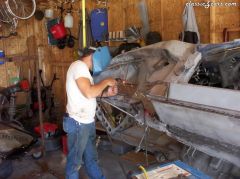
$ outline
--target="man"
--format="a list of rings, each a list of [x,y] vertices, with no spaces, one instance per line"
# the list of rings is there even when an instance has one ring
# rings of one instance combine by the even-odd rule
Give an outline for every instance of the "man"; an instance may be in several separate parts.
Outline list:
[[[94,119],[96,107],[96,97],[101,96],[113,96],[117,94],[116,81],[112,78],[108,78],[96,84],[94,84],[90,71],[94,71],[94,58],[95,52],[91,49],[85,49],[83,53],[83,57],[79,60],[72,63],[69,68],[67,74],[66,84],[67,100],[68,98],[67,107],[67,113],[63,120],[63,130],[67,133],[68,139],[68,151],[66,169],[66,179],[79,179],[79,170],[83,163],[87,173],[90,179],[105,179],[97,163],[97,155],[95,143],[95,124]],[[102,93],[108,88],[107,92]],[[106,59],[99,59],[104,61]],[[99,52],[101,56],[101,52]]]

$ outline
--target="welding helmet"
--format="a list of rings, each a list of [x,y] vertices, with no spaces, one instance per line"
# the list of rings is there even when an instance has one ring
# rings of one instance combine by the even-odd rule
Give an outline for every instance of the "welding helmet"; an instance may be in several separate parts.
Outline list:
[[[110,54],[109,50],[110,49],[106,46],[102,47],[99,47],[95,49],[97,50],[93,53],[92,58],[93,67],[92,70],[94,76],[98,75],[110,64],[111,58],[112,58]]]

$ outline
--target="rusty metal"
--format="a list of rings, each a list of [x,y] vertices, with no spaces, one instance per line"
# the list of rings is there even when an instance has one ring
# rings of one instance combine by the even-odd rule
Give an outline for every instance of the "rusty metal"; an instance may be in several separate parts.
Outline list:
[[[111,103],[106,100],[101,100],[104,102],[119,110],[128,115],[131,117],[135,118],[137,115],[137,114],[134,115],[130,113],[125,110],[124,110],[117,106]],[[102,104],[101,107],[103,106]],[[106,113],[108,113],[107,111]],[[106,110],[105,109],[105,111],[106,111]]]

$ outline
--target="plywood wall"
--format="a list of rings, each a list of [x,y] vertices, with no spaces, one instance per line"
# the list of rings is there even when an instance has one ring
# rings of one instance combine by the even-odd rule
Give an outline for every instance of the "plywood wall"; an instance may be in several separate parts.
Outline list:
[[[48,43],[46,25],[45,27],[46,19],[39,21],[32,17],[30,20],[19,21],[18,32],[19,36],[0,40],[0,50],[4,50],[7,56],[22,55],[30,55],[34,54],[39,56],[41,69],[44,71],[44,77],[45,84],[49,84],[52,78],[54,73],[56,73],[59,79],[54,85],[54,93],[58,103],[59,103],[61,112],[65,111],[66,100],[65,87],[66,73],[69,65],[73,61],[77,46],[74,48],[66,48],[61,50],[54,46],[50,46]],[[188,0],[146,0],[148,11],[150,27],[150,31],[157,31],[161,33],[163,40],[167,40],[178,39],[179,34],[182,30],[182,15],[184,7]],[[223,41],[222,34],[224,28],[239,27],[240,25],[240,12],[239,7],[228,7],[211,7],[207,8],[201,7],[194,7],[201,37],[201,43],[217,43]],[[142,26],[137,6],[137,3],[141,0],[109,0],[108,6],[109,20],[109,31],[118,31],[123,30],[133,25],[138,26]],[[34,75],[34,66],[33,61],[27,60],[26,62],[20,63],[22,71],[22,77],[28,78],[30,69],[32,78]],[[80,14],[76,11],[81,8],[81,1],[80,1],[74,5],[75,12],[73,13],[74,17],[74,27],[72,30],[72,34],[76,37],[78,37],[78,26],[80,19]],[[98,7],[95,0],[86,0],[87,4],[87,9],[89,12],[94,8]],[[7,34],[7,28],[0,28],[0,35]],[[232,33],[230,39],[239,38],[239,33]],[[208,2],[208,0],[192,0],[192,2]],[[55,17],[59,15],[59,11],[55,11]],[[224,0],[224,2],[233,2],[230,0]],[[240,3],[240,0],[234,0],[234,2]],[[47,8],[46,7],[37,7],[41,9]]]
[[[55,46],[48,45],[48,40],[47,31],[46,27],[47,19],[44,18],[43,20],[39,21],[33,17],[27,20],[20,20],[17,29],[18,34],[16,37],[12,37],[5,39],[0,39],[0,50],[4,50],[7,57],[18,56],[29,56],[34,55],[38,56],[40,63],[40,67],[43,71],[43,78],[45,85],[49,85],[55,72],[59,80],[54,83],[53,89],[56,101],[60,106],[60,113],[65,111],[66,98],[65,89],[66,72],[71,62],[73,62],[75,58],[74,55],[76,52],[78,41],[75,41],[75,47],[71,48],[65,47],[62,51]],[[29,79],[29,69],[31,72],[31,80],[32,82],[35,75],[35,61],[31,59],[27,60],[19,62],[15,62],[18,66],[21,71],[20,77]],[[78,37],[79,24],[81,16],[79,12],[81,12],[81,1],[74,4],[74,10],[73,14],[74,18],[74,26],[71,30],[73,36]],[[0,36],[9,34],[9,29],[7,25],[3,25],[0,29]],[[60,17],[60,11],[56,9],[54,11],[54,17]],[[92,2],[94,1],[88,1],[91,2],[87,4],[87,9],[89,12],[93,5]],[[49,6],[45,3],[44,6],[40,6],[37,8],[43,10]]]
[[[146,0],[148,11],[150,27],[150,31],[157,31],[161,33],[163,40],[170,40],[179,38],[179,34],[183,29],[182,20],[182,16],[185,5],[190,2],[199,3],[206,2],[204,3],[212,2],[233,3],[240,3],[240,1],[238,0],[233,1],[229,0],[222,1],[196,0],[188,1],[190,0]],[[240,7],[233,4],[230,6],[225,5],[221,6],[217,6],[217,4],[208,8],[207,3],[206,6],[195,6],[194,8],[195,12],[202,43],[218,43],[223,41],[223,29],[226,28],[239,27],[240,19]],[[142,26],[137,5],[141,0],[122,0],[122,3],[113,3],[114,5],[109,7],[109,13],[113,12],[113,20],[110,24],[110,31],[118,31],[134,25],[137,26]],[[230,39],[238,38],[240,33],[232,33]]]

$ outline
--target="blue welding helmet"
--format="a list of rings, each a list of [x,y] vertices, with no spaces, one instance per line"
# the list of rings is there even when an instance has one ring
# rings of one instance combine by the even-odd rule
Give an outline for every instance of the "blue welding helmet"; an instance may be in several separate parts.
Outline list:
[[[93,52],[92,59],[93,63],[93,67],[92,72],[93,70],[93,75],[96,76],[100,74],[109,64],[112,58],[109,51],[109,48],[106,46],[102,47],[98,47],[94,53]]]

